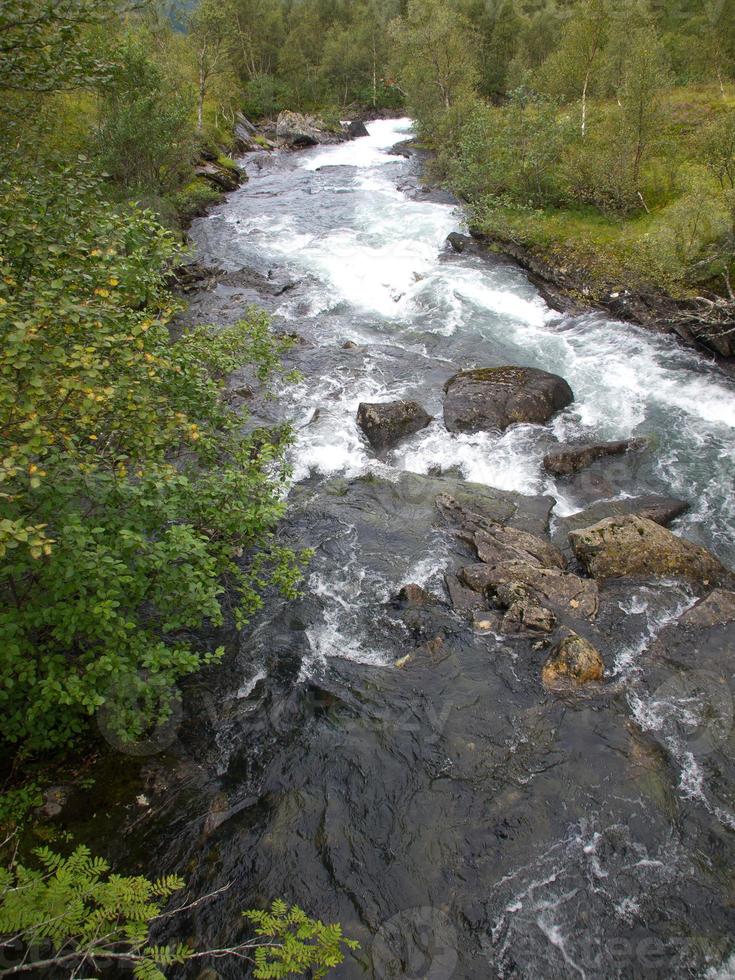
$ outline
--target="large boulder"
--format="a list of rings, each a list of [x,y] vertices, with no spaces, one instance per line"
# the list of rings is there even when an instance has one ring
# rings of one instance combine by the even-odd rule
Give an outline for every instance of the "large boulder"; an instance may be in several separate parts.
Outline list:
[[[731,573],[705,548],[683,539],[651,520],[630,514],[604,520],[590,527],[571,532],[569,538],[574,554],[592,576],[603,579],[622,577],[648,577],[683,578],[698,586],[715,586],[732,581]]]
[[[552,474],[560,476],[569,475],[588,466],[596,460],[603,457],[622,455],[633,450],[639,450],[646,445],[645,440],[639,439],[626,440],[585,445],[581,446],[569,445],[558,446],[544,457],[543,463],[546,470]]]
[[[369,132],[364,122],[360,120],[353,120],[348,123],[347,128],[347,133],[350,138],[359,138],[369,136]]]
[[[463,371],[450,378],[445,385],[444,419],[447,429],[452,432],[469,433],[487,430],[503,430],[515,423],[545,423],[557,412],[571,403],[574,396],[567,382],[560,377],[535,368],[504,366]]]
[[[337,132],[323,121],[315,117],[288,111],[282,111],[278,117],[276,125],[276,137],[279,142],[294,149],[303,148],[320,144],[330,144],[342,142],[346,137],[345,133],[341,131]]]
[[[383,451],[393,446],[403,438],[419,431],[429,425],[432,419],[419,404],[413,401],[397,401],[385,403],[361,403],[358,408],[357,422],[373,448],[378,451]]]
[[[542,669],[542,681],[547,688],[558,689],[581,686],[594,682],[600,682],[604,675],[604,665],[601,655],[593,645],[575,633],[570,633],[555,646]]]
[[[651,494],[599,502],[579,512],[559,518],[556,523],[553,538],[556,545],[564,550],[569,547],[568,534],[573,531],[589,527],[607,518],[630,514],[634,514],[666,527],[689,509],[689,504],[685,501],[676,498]]]

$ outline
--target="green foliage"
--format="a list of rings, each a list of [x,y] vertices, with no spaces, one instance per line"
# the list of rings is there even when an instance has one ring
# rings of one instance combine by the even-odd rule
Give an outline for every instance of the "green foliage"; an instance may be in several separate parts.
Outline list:
[[[458,156],[450,168],[450,178],[454,186],[472,202],[485,195],[509,198],[521,204],[546,204],[560,200],[561,194],[559,167],[563,152],[570,139],[570,126],[553,103],[528,97],[518,91],[503,108],[478,105],[461,132]]]
[[[222,195],[208,181],[201,179],[195,179],[175,193],[172,197],[172,202],[175,208],[180,224],[185,227],[193,218],[203,215],[212,206],[222,200]]]
[[[137,980],[164,980],[164,969],[211,955],[209,950],[196,951],[183,943],[160,945],[150,943],[150,925],[164,916],[175,916],[178,910],[161,913],[169,898],[184,887],[184,881],[173,874],[153,881],[141,876],[123,876],[111,873],[107,861],[92,856],[88,848],[79,845],[67,858],[43,847],[35,851],[39,866],[32,868],[13,863],[9,868],[0,868],[0,949],[23,950],[16,965],[0,971],[0,976],[8,976],[21,968],[47,971],[66,966],[73,973],[85,965],[85,976],[98,975],[100,969],[90,964],[114,964],[130,968]],[[300,975],[320,978],[343,961],[345,949],[357,949],[359,944],[343,937],[340,924],[326,925],[307,916],[301,909],[276,900],[269,911],[248,910],[242,914],[255,926],[256,937],[226,948],[210,951],[219,958],[230,956],[253,963],[253,975],[260,980]]]
[[[87,86],[107,74],[107,64],[96,57],[87,42],[87,31],[119,13],[119,6],[110,0],[4,0],[0,10],[0,91],[38,93],[55,91],[62,87]]]
[[[177,679],[218,658],[221,652],[191,638],[203,623],[222,624],[225,589],[234,596],[238,623],[258,608],[260,593],[270,582],[293,594],[298,569],[292,553],[278,544],[272,532],[283,511],[284,452],[288,431],[243,433],[243,417],[231,411],[220,395],[226,374],[246,363],[263,385],[279,370],[279,357],[288,344],[271,336],[266,316],[253,310],[242,323],[218,332],[199,327],[172,345],[168,326],[173,310],[163,274],[174,253],[174,243],[146,211],[111,209],[94,180],[68,173],[20,182],[4,181],[0,189],[0,333],[0,529],[2,612],[0,616],[0,737],[33,750],[67,742],[80,732],[89,716],[112,699],[135,705],[127,735],[134,738],[167,715]]]
[[[474,86],[478,79],[478,53],[476,41],[465,18],[440,0],[409,0],[406,15],[394,21],[391,27],[391,36],[395,49],[394,55],[398,75],[409,106],[423,131],[435,137],[440,142],[454,139],[464,114],[461,110],[472,99]]]
[[[97,141],[97,151],[101,168],[128,192],[147,191],[162,194],[174,191],[191,173],[194,150],[191,117],[194,93],[167,80],[161,68],[151,56],[150,45],[141,37],[129,35],[116,48],[114,65],[104,87]]]
[[[287,108],[291,98],[289,88],[285,82],[271,75],[260,74],[251,79],[245,84],[243,110],[247,117],[256,120],[278,115],[282,110]]]
[[[316,980],[325,976],[331,968],[339,965],[344,958],[343,947],[354,950],[360,947],[357,942],[344,938],[340,924],[326,925],[319,921],[311,919],[297,906],[289,907],[283,901],[275,900],[268,911],[251,910],[242,913],[255,927],[255,935],[267,940],[266,944],[256,948],[254,976],[260,980],[273,980],[307,972]]]
[[[134,966],[135,975],[143,980],[159,980],[164,976],[159,967],[183,963],[191,952],[185,945],[158,947],[148,945],[149,922],[160,914],[162,906],[185,883],[173,875],[152,882],[141,876],[125,877],[109,873],[109,865],[100,858],[93,858],[87,847],[80,846],[67,858],[42,847],[35,851],[41,868],[29,868],[19,864],[9,869],[0,868],[0,933],[4,936],[3,945],[12,947],[20,942],[31,953],[31,962],[40,960],[48,967],[57,962],[72,962],[86,958],[128,962]],[[49,945],[54,953],[47,957],[39,956],[35,951]]]

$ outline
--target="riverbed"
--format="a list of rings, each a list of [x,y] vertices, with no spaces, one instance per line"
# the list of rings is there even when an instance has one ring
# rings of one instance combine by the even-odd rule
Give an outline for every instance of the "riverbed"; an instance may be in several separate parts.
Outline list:
[[[203,945],[228,946],[245,934],[237,910],[280,897],[342,927],[362,944],[333,975],[339,978],[470,980],[477,978],[735,976],[727,964],[735,946],[735,794],[732,630],[725,627],[695,655],[671,628],[697,597],[681,582],[635,582],[607,589],[599,627],[607,678],[602,688],[562,698],[545,692],[539,678],[545,651],[528,640],[481,634],[447,608],[406,616],[392,601],[402,585],[415,582],[444,600],[443,577],[461,548],[435,516],[434,497],[474,485],[477,499],[511,514],[517,526],[540,532],[593,503],[647,494],[672,494],[690,505],[671,528],[735,566],[735,384],[713,363],[667,338],[594,314],[568,318],[548,308],[520,269],[498,257],[454,253],[446,235],[464,229],[463,214],[450,199],[422,187],[418,160],[390,151],[411,133],[409,119],[372,122],[369,136],[336,146],[246,157],[250,181],[191,229],[197,260],[233,275],[192,300],[190,318],[224,323],[238,318],[251,301],[269,308],[277,328],[298,335],[288,361],[303,377],[254,410],[259,423],[293,422],[291,511],[283,535],[315,549],[301,599],[291,604],[271,596],[254,624],[231,640],[227,664],[186,689],[186,724],[143,772],[149,783],[127,835],[164,870],[185,873],[193,895],[230,887],[192,912],[177,932]],[[514,425],[502,434],[452,435],[442,423],[443,384],[459,369],[522,364],[562,375],[572,387],[575,401],[546,425]],[[386,454],[375,456],[355,423],[359,402],[416,399],[435,420]],[[555,479],[543,469],[542,458],[557,442],[623,439],[645,437],[647,451],[601,462],[571,479]],[[243,976],[241,963],[219,959],[213,966],[224,979]],[[394,665],[411,650],[421,651],[404,670]]]

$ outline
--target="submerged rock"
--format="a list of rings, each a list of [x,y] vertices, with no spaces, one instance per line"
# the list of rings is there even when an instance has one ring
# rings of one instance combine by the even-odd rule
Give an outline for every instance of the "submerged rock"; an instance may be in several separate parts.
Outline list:
[[[570,404],[574,397],[571,389],[565,380],[558,376],[534,368],[507,366],[492,368],[484,368],[460,372],[449,379],[445,385],[444,419],[447,429],[452,432],[474,432],[486,430],[503,430],[515,423],[544,424],[558,411]]]
[[[392,601],[392,604],[398,607],[431,605],[439,603],[437,597],[430,593],[422,587],[414,583],[410,583],[403,586]]]
[[[413,401],[397,401],[386,403],[361,403],[358,408],[357,422],[373,448],[379,451],[392,447],[403,438],[419,431],[429,425],[432,419],[419,404]]]
[[[651,520],[633,515],[625,515],[604,520],[590,527],[571,532],[569,538],[574,553],[590,574],[601,579],[628,576],[678,578],[684,578],[697,585],[718,585],[732,580],[731,574],[707,549],[679,537]]]
[[[735,592],[716,589],[707,596],[699,601],[679,618],[678,624],[699,629],[725,625],[735,622]]]
[[[548,688],[555,689],[573,686],[582,686],[592,682],[602,681],[604,674],[604,663],[598,650],[586,640],[575,633],[570,633],[555,646],[542,668],[542,682]]]
[[[546,470],[555,475],[561,476],[571,474],[588,466],[596,460],[603,457],[621,455],[633,450],[642,449],[646,444],[645,440],[639,439],[630,439],[626,440],[585,445],[581,446],[565,445],[558,447],[544,457],[543,463]]]

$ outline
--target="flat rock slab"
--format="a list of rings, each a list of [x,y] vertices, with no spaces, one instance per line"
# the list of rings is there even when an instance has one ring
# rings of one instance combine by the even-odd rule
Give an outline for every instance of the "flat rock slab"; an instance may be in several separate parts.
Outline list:
[[[503,608],[510,609],[515,603],[530,604],[550,609],[555,613],[575,619],[593,619],[597,612],[599,600],[597,582],[554,568],[543,568],[527,562],[515,561],[492,566],[481,563],[465,566],[458,574],[460,584],[481,594]]]
[[[553,542],[563,551],[570,547],[568,537],[571,532],[594,525],[608,518],[631,514],[648,519],[665,527],[688,510],[690,505],[685,501],[671,497],[650,494],[629,498],[599,502],[581,511],[558,519],[553,534]]]
[[[445,383],[444,417],[445,425],[450,432],[467,433],[489,430],[505,430],[508,426],[518,423],[544,424],[558,411],[569,405],[574,398],[571,388],[561,377],[534,368],[507,366],[492,368],[483,368],[457,373]]]
[[[676,535],[651,520],[633,515],[626,515],[607,519],[589,527],[572,532],[569,537],[574,553],[590,575],[602,579],[621,577],[641,577],[682,578],[700,587],[712,587],[732,581],[732,575],[708,550]]]
[[[589,466],[598,459],[606,457],[622,455],[631,451],[643,449],[646,445],[645,439],[629,439],[627,440],[590,444],[581,446],[569,445],[563,445],[556,448],[545,456],[543,462],[544,467],[548,472],[558,476],[569,475]]]

